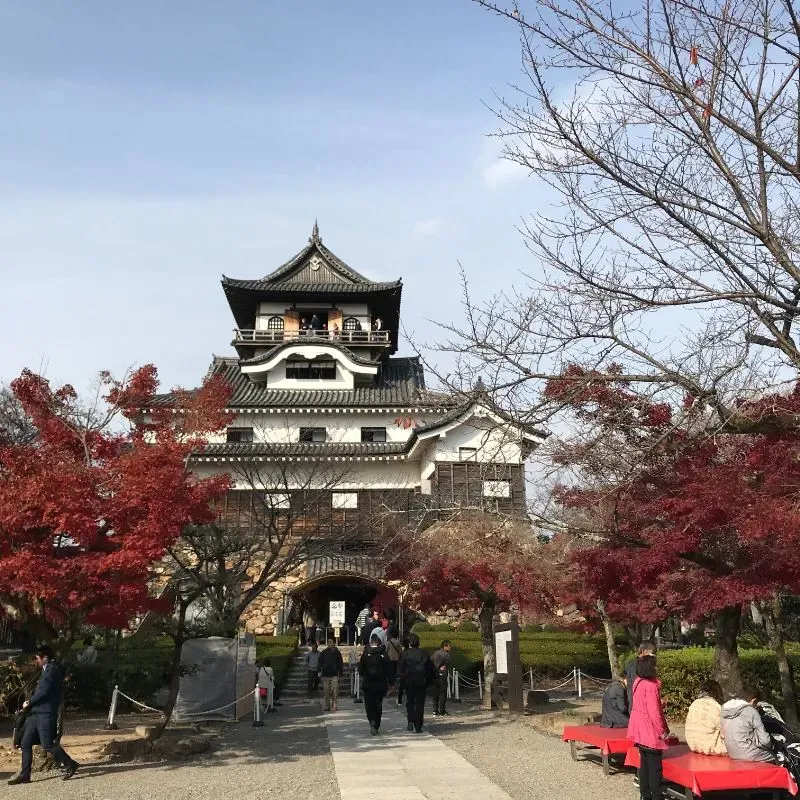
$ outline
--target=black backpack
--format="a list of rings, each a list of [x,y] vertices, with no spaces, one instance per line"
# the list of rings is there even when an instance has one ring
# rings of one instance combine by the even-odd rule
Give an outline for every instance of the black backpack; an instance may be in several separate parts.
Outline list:
[[[380,650],[370,651],[365,652],[365,664],[364,671],[366,680],[371,683],[380,683],[386,681],[386,672],[384,651]]]
[[[423,651],[419,650],[409,650],[404,653],[403,657],[406,663],[405,678],[406,685],[413,688],[420,688],[427,687],[432,681],[435,674],[435,670],[431,661],[427,654]]]

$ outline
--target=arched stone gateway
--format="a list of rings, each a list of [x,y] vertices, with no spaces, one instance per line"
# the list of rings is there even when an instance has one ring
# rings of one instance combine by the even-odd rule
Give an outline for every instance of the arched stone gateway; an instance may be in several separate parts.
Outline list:
[[[330,602],[342,600],[345,604],[345,624],[340,633],[342,642],[352,643],[355,635],[355,624],[360,611],[367,605],[379,606],[395,617],[398,610],[397,593],[391,582],[386,579],[374,561],[366,556],[328,556],[310,559],[307,566],[305,578],[287,593],[285,619],[294,624],[305,611],[311,611],[315,619],[324,627],[328,627]]]

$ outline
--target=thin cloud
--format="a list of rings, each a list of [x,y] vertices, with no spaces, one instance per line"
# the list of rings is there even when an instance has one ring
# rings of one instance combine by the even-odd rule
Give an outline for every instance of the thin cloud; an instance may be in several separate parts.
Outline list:
[[[443,217],[434,217],[428,219],[416,221],[412,229],[412,235],[420,238],[434,236],[442,230],[444,223]]]
[[[515,162],[504,158],[499,157],[483,168],[483,180],[485,185],[491,189],[496,189],[502,186],[519,182],[528,177],[529,173],[528,169]]]

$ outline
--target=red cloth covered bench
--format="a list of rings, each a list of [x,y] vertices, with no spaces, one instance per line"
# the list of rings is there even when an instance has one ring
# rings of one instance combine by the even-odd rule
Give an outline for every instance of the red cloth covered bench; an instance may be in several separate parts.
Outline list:
[[[610,774],[609,755],[625,756],[633,745],[632,741],[627,738],[627,728],[607,728],[594,724],[588,724],[579,726],[565,726],[562,737],[563,741],[570,743],[571,756],[574,760],[578,761],[578,745],[582,745],[584,749],[596,749],[600,751],[604,774]]]
[[[663,776],[665,781],[684,787],[687,800],[708,792],[727,791],[772,791],[776,799],[783,791],[796,796],[798,788],[788,771],[782,766],[760,762],[735,761],[726,756],[710,756],[694,753],[685,745],[677,745],[664,750],[663,761]],[[631,747],[627,752],[625,764],[636,768],[640,767],[640,755],[637,747]]]

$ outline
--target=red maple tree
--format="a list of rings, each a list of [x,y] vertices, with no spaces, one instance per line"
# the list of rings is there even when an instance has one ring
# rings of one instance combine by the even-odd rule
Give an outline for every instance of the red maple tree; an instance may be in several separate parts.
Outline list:
[[[423,612],[434,612],[452,608],[470,611],[478,615],[482,643],[485,685],[484,703],[489,705],[495,669],[492,630],[492,621],[496,614],[516,610],[533,612],[552,611],[557,568],[557,548],[536,538],[530,525],[489,513],[435,523],[422,531],[407,531],[393,541],[394,556],[388,572],[390,577],[401,580],[407,588],[409,601]]]
[[[574,559],[584,579],[587,595],[602,599],[610,617],[622,621],[638,614],[640,620],[658,620],[674,612],[690,620],[714,619],[717,630],[714,675],[732,693],[742,685],[736,652],[742,605],[772,598],[778,591],[800,589],[800,511],[796,499],[800,481],[800,431],[778,425],[773,431],[756,434],[716,434],[705,429],[702,405],[687,397],[682,410],[638,396],[620,375],[619,383],[592,380],[592,373],[583,373],[584,380],[576,382],[579,372],[573,366],[567,380],[552,381],[547,389],[550,397],[561,397],[613,445],[637,450],[625,473],[612,461],[605,476],[594,447],[568,452],[564,460],[575,466],[590,465],[581,484],[557,489],[558,500],[567,508],[590,510],[597,524],[590,546],[577,550]],[[800,386],[789,394],[740,403],[739,414],[743,423],[770,417],[792,418],[800,408]]]
[[[148,591],[151,567],[189,524],[210,522],[213,514],[210,503],[228,489],[228,476],[199,480],[189,472],[188,461],[191,452],[204,443],[206,435],[227,425],[228,386],[213,377],[195,392],[175,391],[173,406],[152,406],[158,384],[156,368],[146,365],[120,383],[105,373],[101,376],[103,402],[89,409],[82,406],[73,387],[66,385],[54,390],[46,379],[26,369],[10,387],[35,428],[36,438],[24,443],[0,440],[0,610],[40,640],[69,642],[85,622],[119,627],[154,603]]]

